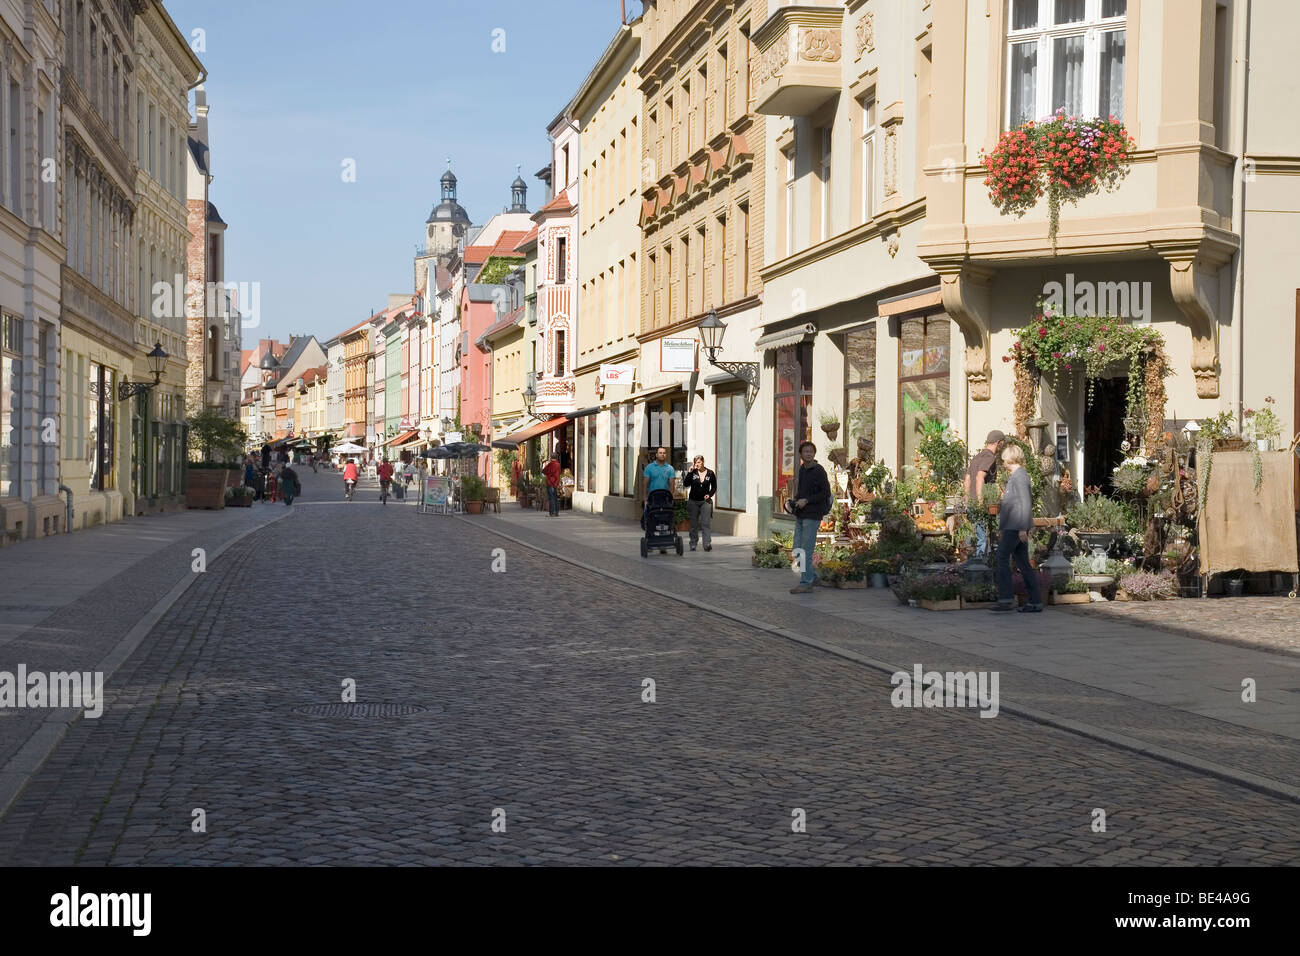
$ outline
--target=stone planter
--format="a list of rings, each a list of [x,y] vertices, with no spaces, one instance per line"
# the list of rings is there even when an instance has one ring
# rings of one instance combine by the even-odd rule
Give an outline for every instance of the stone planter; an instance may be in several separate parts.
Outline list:
[[[520,495],[517,500],[521,508],[526,509],[532,507],[532,500],[530,496],[526,495]]]
[[[250,508],[253,501],[253,495],[245,495],[243,496],[235,496],[230,499],[226,503],[228,507],[235,507]]]
[[[1084,547],[1090,552],[1094,552],[1099,547],[1105,552],[1109,552],[1114,545],[1124,536],[1120,533],[1110,532],[1098,532],[1076,531],[1077,536]]]
[[[956,598],[948,600],[917,599],[918,606],[925,610],[938,611],[953,611],[962,609],[962,602],[960,598]]]
[[[1050,596],[1050,604],[1055,605],[1082,604],[1090,603],[1091,597],[1088,592],[1078,593],[1066,593],[1052,592]]]
[[[225,505],[225,493],[229,472],[224,469],[187,469],[186,483],[186,507],[193,509],[223,509]]]

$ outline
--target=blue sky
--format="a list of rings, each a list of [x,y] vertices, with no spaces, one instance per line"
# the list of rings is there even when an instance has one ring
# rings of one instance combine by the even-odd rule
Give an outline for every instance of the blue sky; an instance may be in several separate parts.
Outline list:
[[[529,187],[529,209],[537,209],[545,186],[532,175],[550,160],[546,126],[571,98],[620,25],[620,0],[370,0],[164,0],[183,36],[202,28],[206,50],[197,54],[207,68],[213,200],[226,223],[226,281],[261,282],[260,327],[243,331],[246,345],[257,338],[314,332],[322,342],[386,304],[387,293],[411,291],[413,252],[434,204],[448,155],[459,181],[459,200],[477,226],[507,204],[517,162]],[[343,182],[343,160],[355,159],[356,182]],[[504,29],[504,52],[493,52],[493,30]],[[641,4],[628,0],[629,17]]]

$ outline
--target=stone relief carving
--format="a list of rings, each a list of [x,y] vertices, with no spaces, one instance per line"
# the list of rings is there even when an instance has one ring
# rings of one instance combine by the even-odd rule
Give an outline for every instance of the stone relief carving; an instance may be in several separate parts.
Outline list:
[[[873,14],[869,11],[864,13],[855,26],[856,52],[859,57],[865,52],[874,52],[874,33]]]
[[[837,62],[841,55],[841,41],[840,30],[833,29],[802,29],[800,39],[800,58],[804,60],[828,62]]]
[[[884,143],[883,172],[884,192],[887,197],[898,193],[898,124],[891,124],[886,130]]]
[[[755,88],[760,87],[773,77],[779,74],[782,68],[788,63],[789,53],[787,43],[779,42],[763,53],[756,62],[753,69],[753,84]]]

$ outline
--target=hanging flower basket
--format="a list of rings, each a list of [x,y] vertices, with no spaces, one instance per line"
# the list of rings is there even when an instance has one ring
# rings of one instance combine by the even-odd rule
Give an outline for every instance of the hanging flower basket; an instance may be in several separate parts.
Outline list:
[[[1067,115],[1063,107],[1054,115],[1039,122],[1031,121],[1002,134],[991,152],[981,151],[981,161],[987,173],[984,184],[989,187],[989,198],[1001,213],[1022,216],[1046,193],[1048,200],[1049,240],[1055,253],[1061,202],[1076,203],[1080,199],[1100,190],[1113,191],[1127,174],[1135,143],[1123,124],[1111,116],[1106,119],[1083,120]]]

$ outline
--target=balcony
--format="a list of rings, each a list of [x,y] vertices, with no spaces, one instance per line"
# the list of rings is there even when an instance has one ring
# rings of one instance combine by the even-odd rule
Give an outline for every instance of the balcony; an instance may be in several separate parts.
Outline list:
[[[754,60],[753,79],[755,111],[766,115],[808,116],[842,90],[841,58],[843,5],[798,4],[779,8],[754,32],[753,41],[759,52]]]

